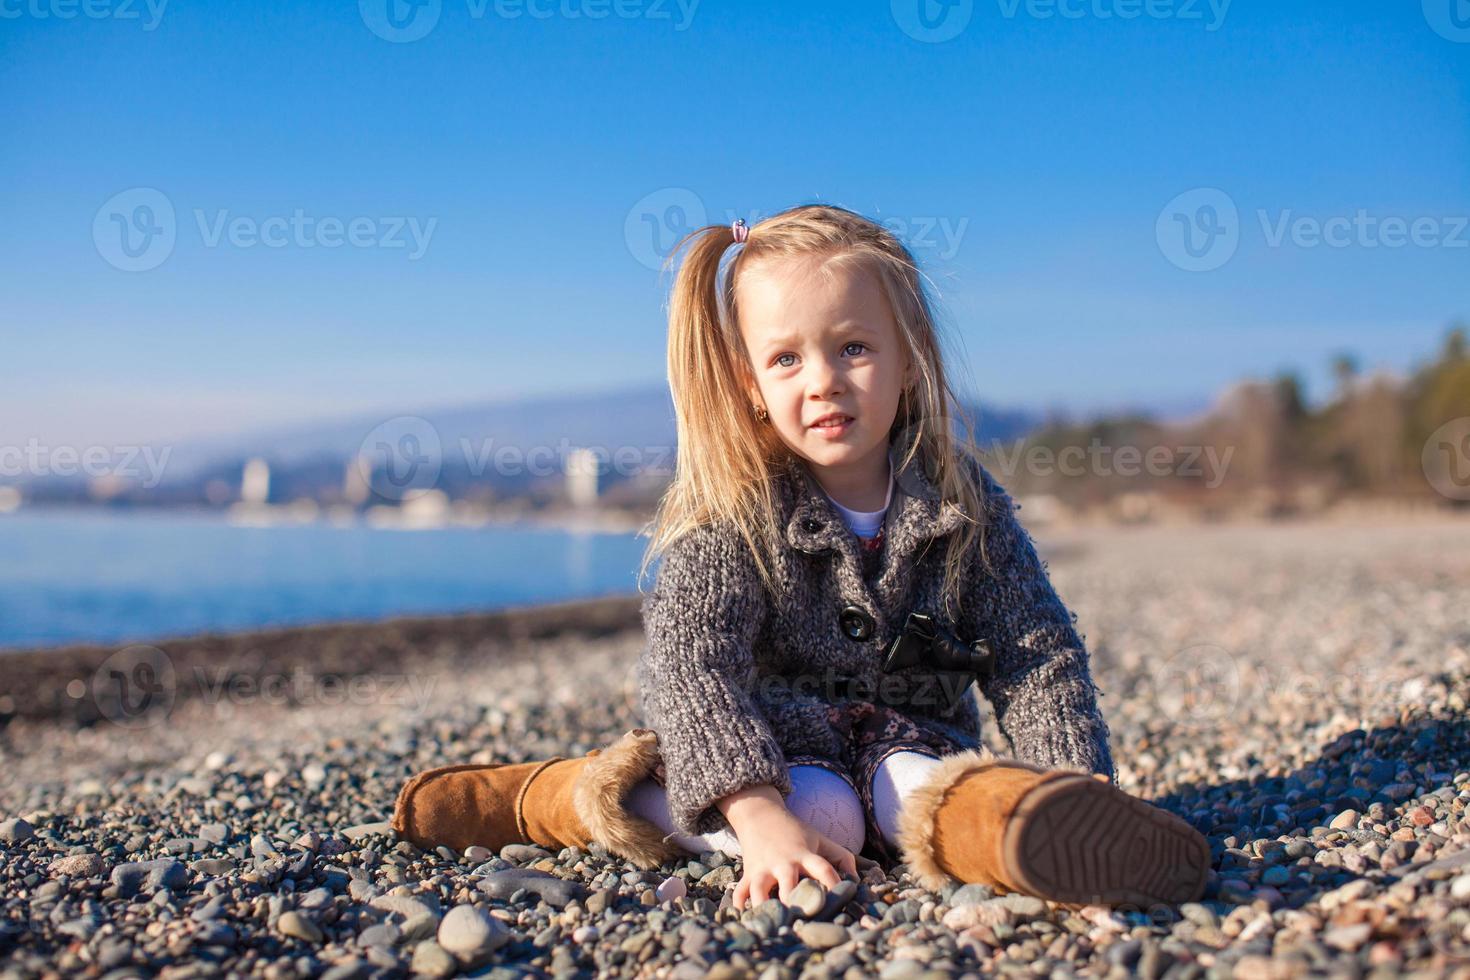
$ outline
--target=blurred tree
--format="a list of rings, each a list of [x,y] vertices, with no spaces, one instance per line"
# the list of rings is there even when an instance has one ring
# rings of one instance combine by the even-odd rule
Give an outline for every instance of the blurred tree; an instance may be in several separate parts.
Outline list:
[[[1465,359],[1467,355],[1467,327],[1462,323],[1457,323],[1448,332],[1441,355],[1441,362],[1453,362]]]
[[[1357,357],[1350,352],[1342,352],[1333,356],[1331,363],[1332,373],[1337,386],[1337,398],[1345,398],[1350,391],[1359,369]]]

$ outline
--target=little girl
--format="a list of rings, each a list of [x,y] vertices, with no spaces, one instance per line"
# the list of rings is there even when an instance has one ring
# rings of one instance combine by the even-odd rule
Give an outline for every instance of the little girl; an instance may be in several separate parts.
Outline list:
[[[1187,822],[1119,791],[1086,651],[1005,491],[953,435],[950,391],[930,304],[911,254],[888,230],[848,210],[814,204],[793,208],[757,223],[704,227],[686,237],[670,304],[668,362],[679,439],[675,479],[660,504],[645,565],[662,555],[656,586],[642,604],[648,642],[637,671],[646,727],[580,759],[436,769],[414,777],[400,794],[393,826],[420,846],[535,842],[557,847],[595,842],[646,867],[715,848],[743,858],[732,900],[737,907],[789,896],[803,875],[830,885],[856,873],[854,853],[907,864],[921,885],[936,891],[953,881],[979,882],[1068,904],[1182,902],[1201,896],[1209,869],[1209,845]],[[1013,754],[1000,760],[981,745],[977,681]],[[887,661],[896,638],[928,636],[903,663]]]

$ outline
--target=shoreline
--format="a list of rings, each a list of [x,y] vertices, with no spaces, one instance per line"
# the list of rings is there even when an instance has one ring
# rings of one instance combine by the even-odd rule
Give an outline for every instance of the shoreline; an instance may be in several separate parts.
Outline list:
[[[494,656],[518,646],[554,638],[593,641],[641,630],[640,595],[634,594],[511,607],[484,613],[408,616],[229,632],[213,632],[119,644],[71,644],[56,647],[0,649],[0,730],[13,719],[64,720],[86,726],[104,718],[107,705],[98,702],[99,671],[122,652],[141,648],[162,651],[177,680],[172,696],[185,701],[201,693],[199,681],[208,672],[215,684],[229,684],[242,678],[283,677],[308,669],[316,675],[346,679],[388,671],[454,666],[473,657]]]
[[[314,526],[403,532],[516,528],[567,532],[642,536],[655,514],[623,509],[572,509],[458,512],[454,510],[429,515],[399,514],[400,508],[377,507],[345,513],[314,509],[310,513],[296,510],[292,504],[247,507],[215,508],[196,506],[166,507],[118,507],[86,503],[34,503],[0,511],[0,522],[11,517],[85,516],[206,519],[242,528]],[[1186,529],[1220,527],[1336,527],[1363,523],[1421,525],[1427,524],[1470,525],[1470,508],[1433,500],[1382,498],[1347,499],[1320,510],[1296,510],[1273,515],[1246,509],[1218,513],[1168,507],[1141,519],[1124,518],[1106,509],[1071,510],[1053,517],[1044,517],[1043,496],[1021,494],[1014,498],[1022,510],[1032,509],[1023,519],[1031,530],[1170,528]]]

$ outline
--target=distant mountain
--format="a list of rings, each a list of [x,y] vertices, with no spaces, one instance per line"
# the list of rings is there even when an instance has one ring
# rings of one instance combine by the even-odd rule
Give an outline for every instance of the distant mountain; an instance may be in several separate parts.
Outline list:
[[[482,466],[498,448],[513,447],[524,453],[541,446],[558,453],[565,447],[601,447],[612,453],[622,446],[641,451],[675,445],[674,411],[667,385],[657,384],[609,392],[529,397],[442,410],[368,415],[298,427],[172,444],[168,467],[168,482],[193,480],[206,471],[232,466],[249,457],[260,456],[281,468],[319,464],[341,465],[381,439],[396,440],[408,433],[420,440],[436,438],[447,467],[456,461]],[[1010,440],[1035,428],[1045,418],[1040,412],[971,405],[980,438]]]
[[[665,386],[652,386],[614,392],[530,397],[435,411],[386,412],[288,429],[278,429],[173,445],[169,478],[192,479],[201,470],[252,456],[263,456],[275,465],[290,466],[323,461],[343,463],[363,451],[371,452],[376,439],[432,433],[446,459],[462,457],[467,450],[473,460],[502,447],[516,447],[525,452],[543,446],[555,450],[564,445],[615,448],[622,446],[673,446],[675,426],[672,404]]]

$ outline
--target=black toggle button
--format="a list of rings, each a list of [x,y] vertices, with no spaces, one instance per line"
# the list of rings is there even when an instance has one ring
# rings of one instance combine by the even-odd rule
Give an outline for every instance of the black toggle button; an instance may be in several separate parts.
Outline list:
[[[862,641],[867,639],[872,635],[875,625],[873,617],[859,606],[849,605],[842,610],[839,617],[840,624],[845,635],[850,639],[857,641]]]

